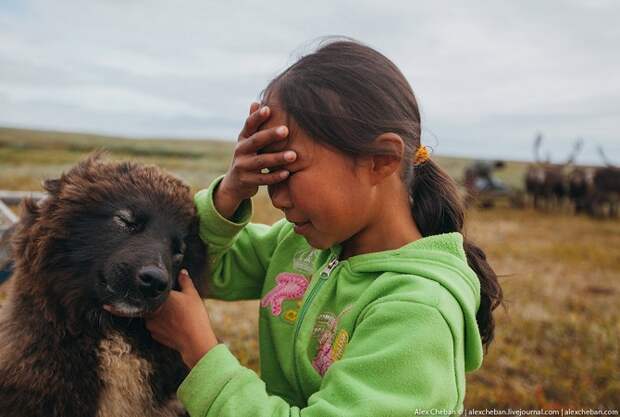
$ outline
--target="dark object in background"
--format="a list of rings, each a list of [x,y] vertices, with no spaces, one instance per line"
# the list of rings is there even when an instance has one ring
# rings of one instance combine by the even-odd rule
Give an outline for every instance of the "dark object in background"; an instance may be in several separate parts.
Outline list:
[[[507,192],[508,188],[504,183],[493,175],[494,171],[500,169],[504,168],[505,164],[502,160],[494,161],[477,160],[465,169],[465,183],[468,189],[470,188],[477,193],[490,191],[488,192]]]
[[[10,239],[15,229],[15,225],[14,225],[3,231],[0,231],[0,285],[9,279],[12,274],[14,265],[11,255]]]
[[[607,215],[612,218],[618,217],[620,210],[620,167],[610,166],[599,168],[594,172],[593,181],[593,189],[591,206],[595,209],[594,214],[598,216],[604,216],[605,205],[607,208]]]
[[[1,284],[8,280],[12,274],[13,270],[14,264],[12,260],[10,260],[1,266],[0,267],[0,284]]]
[[[467,206],[474,204],[482,208],[490,208],[495,206],[496,202],[503,199],[508,201],[509,205],[513,207],[522,207],[523,203],[523,198],[522,193],[509,187],[494,175],[494,172],[505,167],[505,162],[500,160],[496,161],[477,160],[465,168],[464,172],[463,183],[467,193],[465,200]]]

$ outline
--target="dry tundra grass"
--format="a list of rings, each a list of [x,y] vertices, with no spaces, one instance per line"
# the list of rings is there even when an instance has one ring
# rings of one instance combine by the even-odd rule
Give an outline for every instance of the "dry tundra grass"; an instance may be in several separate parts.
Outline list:
[[[486,408],[620,408],[620,304],[620,222],[616,220],[596,220],[567,213],[541,213],[533,211],[498,208],[488,211],[472,210],[468,213],[467,234],[486,251],[492,265],[501,277],[508,308],[497,310],[496,336],[481,369],[468,375],[466,408]],[[41,178],[57,175],[94,147],[104,145],[112,150],[112,157],[156,163],[184,178],[196,189],[203,187],[228,166],[231,145],[214,142],[174,142],[124,141],[112,138],[73,136],[6,129],[0,129],[0,188],[19,189],[38,189]],[[258,305],[256,301],[226,303],[209,300],[207,306],[219,338],[228,344],[242,363],[258,371],[257,317]],[[254,199],[254,221],[270,224],[281,216],[271,206],[265,192],[261,191]],[[503,176],[510,183],[519,184],[523,165],[514,163]],[[439,161],[455,176],[466,161],[443,158]]]

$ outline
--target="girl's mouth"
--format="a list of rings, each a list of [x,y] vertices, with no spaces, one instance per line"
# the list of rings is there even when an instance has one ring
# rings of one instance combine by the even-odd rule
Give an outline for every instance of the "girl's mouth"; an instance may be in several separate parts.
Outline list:
[[[306,221],[308,222],[296,223],[294,223],[294,232],[298,234],[300,234],[307,230],[310,225],[310,221]]]

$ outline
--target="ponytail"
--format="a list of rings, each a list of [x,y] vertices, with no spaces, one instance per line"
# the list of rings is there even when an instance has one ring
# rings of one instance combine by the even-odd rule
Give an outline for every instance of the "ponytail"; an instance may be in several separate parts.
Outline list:
[[[409,189],[412,206],[412,215],[422,236],[427,236],[452,232],[458,232],[463,233],[464,215],[464,207],[454,180],[433,161],[430,159],[420,165],[412,166],[413,173]],[[487,348],[494,336],[495,323],[491,312],[501,304],[503,297],[502,290],[495,273],[487,261],[485,253],[476,245],[464,237],[464,248],[469,266],[476,274],[480,280],[481,301],[476,317],[483,345]]]
[[[462,230],[464,222],[464,209],[461,203],[456,185],[453,179],[449,176],[431,159],[419,165],[413,166],[413,173],[410,188],[410,192],[412,207],[412,214],[418,228],[423,236],[427,236],[458,231]]]

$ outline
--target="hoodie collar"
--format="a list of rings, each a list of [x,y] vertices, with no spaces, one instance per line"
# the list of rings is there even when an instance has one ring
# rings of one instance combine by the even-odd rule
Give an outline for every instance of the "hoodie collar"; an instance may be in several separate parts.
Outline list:
[[[383,251],[369,253],[352,256],[347,259],[353,269],[362,265],[368,261],[379,259],[385,260],[385,256],[399,256],[403,254],[407,254],[413,251],[433,251],[451,255],[461,260],[466,262],[467,260],[463,246],[463,237],[461,233],[457,232],[453,232],[443,234],[433,235],[421,238],[411,242],[399,248]],[[331,249],[333,254],[339,255],[341,251],[341,245],[337,245]]]

